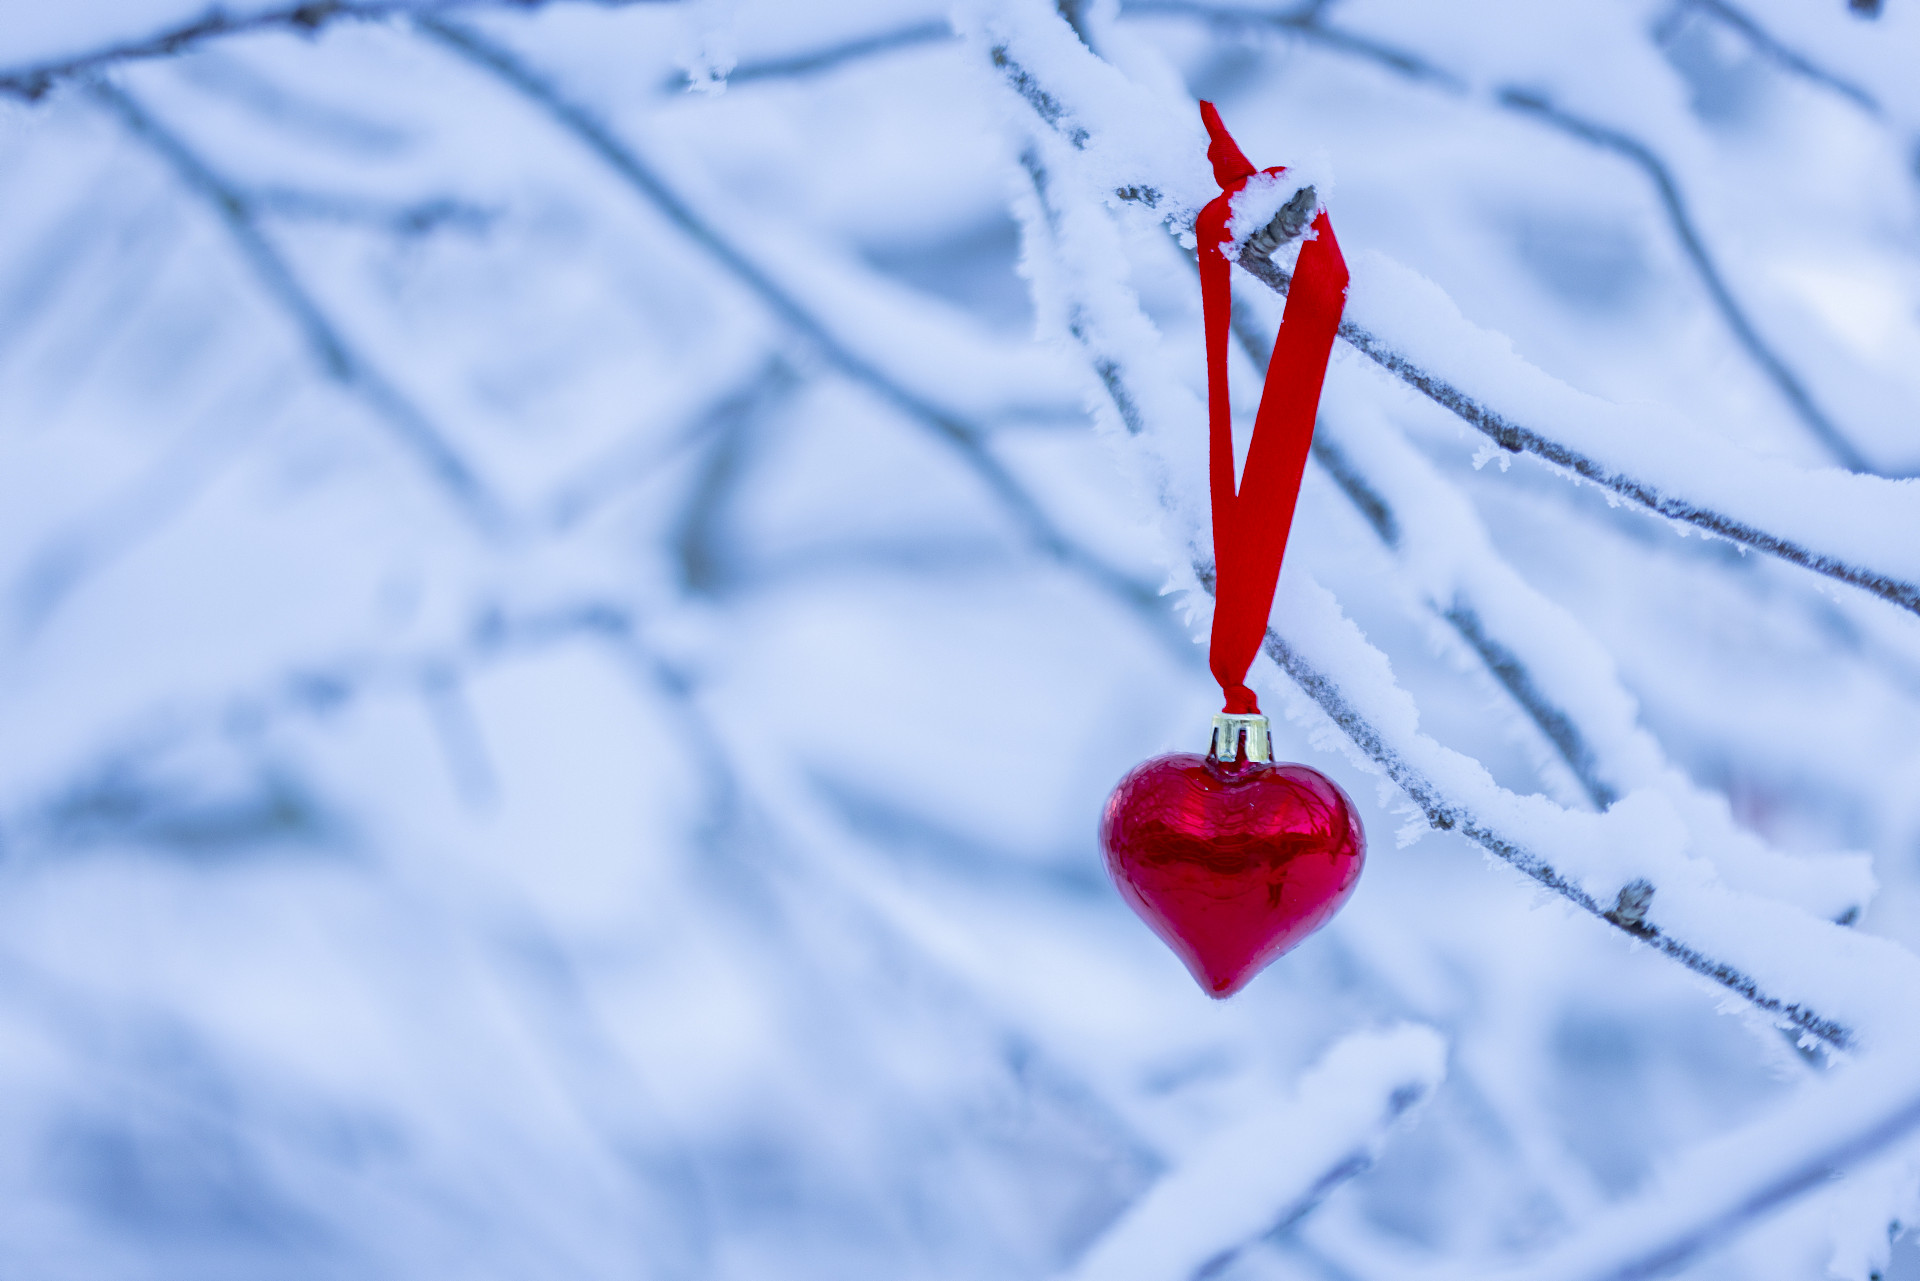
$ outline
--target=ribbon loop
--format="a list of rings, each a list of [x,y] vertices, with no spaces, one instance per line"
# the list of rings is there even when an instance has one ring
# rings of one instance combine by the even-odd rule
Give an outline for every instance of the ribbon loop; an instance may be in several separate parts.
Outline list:
[[[1349,275],[1325,212],[1317,212],[1295,267],[1279,332],[1269,363],[1244,468],[1236,492],[1227,355],[1231,309],[1231,272],[1223,247],[1230,241],[1231,201],[1258,172],[1228,133],[1213,104],[1203,101],[1199,108],[1210,138],[1208,154],[1222,193],[1204,208],[1196,221],[1208,382],[1210,493],[1216,569],[1216,603],[1210,642],[1210,667],[1225,696],[1226,713],[1258,713],[1258,702],[1244,680],[1264,636],[1311,442],[1319,398],[1345,301]]]

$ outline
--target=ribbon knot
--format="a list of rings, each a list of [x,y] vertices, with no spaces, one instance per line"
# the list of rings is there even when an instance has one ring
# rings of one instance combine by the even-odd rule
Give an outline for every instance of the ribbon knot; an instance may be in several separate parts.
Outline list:
[[[1230,195],[1238,191],[1257,171],[1227,131],[1213,103],[1203,100],[1200,105],[1203,122],[1209,134],[1208,158],[1212,164],[1217,185]]]
[[[1258,713],[1258,702],[1244,679],[1264,637],[1311,441],[1324,377],[1344,306],[1349,275],[1324,210],[1315,214],[1314,237],[1302,244],[1263,388],[1245,466],[1236,492],[1227,354],[1231,312],[1231,273],[1223,247],[1230,237],[1231,201],[1257,173],[1282,174],[1283,166],[1257,171],[1228,133],[1213,104],[1202,101],[1199,108],[1210,139],[1208,153],[1221,194],[1207,205],[1196,220],[1208,381],[1210,494],[1216,570],[1216,604],[1210,641],[1209,665],[1222,689],[1227,713]]]

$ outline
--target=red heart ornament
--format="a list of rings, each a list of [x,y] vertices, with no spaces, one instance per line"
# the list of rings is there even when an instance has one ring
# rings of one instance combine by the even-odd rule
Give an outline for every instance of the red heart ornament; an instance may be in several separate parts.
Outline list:
[[[1183,961],[1200,985],[1218,1000],[1239,991],[1260,970],[1326,922],[1351,894],[1364,862],[1365,837],[1347,794],[1327,777],[1307,766],[1177,753],[1148,760],[1123,778],[1106,803],[1100,833],[1109,871],[1125,900]]]

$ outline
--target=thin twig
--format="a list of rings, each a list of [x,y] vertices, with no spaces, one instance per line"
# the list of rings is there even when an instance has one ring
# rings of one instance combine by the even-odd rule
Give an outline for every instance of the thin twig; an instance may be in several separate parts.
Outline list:
[[[1451,602],[1427,601],[1427,607],[1456,631],[1564,761],[1596,809],[1605,811],[1620,795],[1617,787],[1603,777],[1595,754],[1575,720],[1542,691],[1524,660],[1487,629],[1470,597],[1459,591]],[[1310,451],[1390,552],[1399,550],[1401,525],[1389,502],[1324,430],[1316,430]],[[1260,339],[1240,315],[1233,317],[1232,330],[1257,369],[1264,360]]]
[[[250,196],[220,174],[176,134],[162,124],[127,91],[103,79],[89,79],[88,91],[123,122],[129,131],[170,165],[181,181],[213,209],[267,293],[293,319],[324,374],[362,399],[421,463],[469,521],[487,533],[499,533],[507,524],[505,509],[490,488],[426,415],[347,340],[259,227]]]
[[[1665,932],[1629,910],[1640,898],[1639,881],[1623,890],[1620,903],[1605,905],[1557,869],[1544,856],[1494,827],[1445,792],[1400,755],[1380,731],[1353,708],[1338,685],[1307,663],[1276,631],[1268,629],[1263,650],[1419,808],[1433,828],[1457,832],[1590,915],[1646,943],[1688,969],[1739,996],[1773,1018],[1838,1050],[1853,1043],[1853,1031],[1803,1004],[1777,998],[1739,968]],[[1196,566],[1196,572],[1207,571],[1201,582],[1211,591],[1211,566]]]
[[[755,431],[766,409],[791,394],[800,380],[785,362],[777,362],[768,377],[756,381],[719,405],[707,418],[708,446],[693,478],[682,511],[669,537],[680,568],[681,588],[690,596],[715,596],[725,585],[733,568],[724,553],[719,531],[728,501],[746,471]]]
[[[1498,1281],[1646,1281],[1675,1272],[1756,1226],[1762,1219],[1895,1148],[1920,1128],[1920,1093],[1909,1092],[1881,1110],[1833,1137],[1822,1130],[1823,1145],[1802,1157],[1783,1157],[1750,1143],[1738,1169],[1730,1167],[1711,1185],[1697,1172],[1678,1187],[1707,1190],[1705,1209],[1669,1214],[1676,1186],[1658,1186],[1622,1205],[1616,1206],[1532,1265],[1509,1271],[1480,1271]],[[1765,1135],[1775,1145],[1798,1148],[1797,1136]],[[1786,1129],[1798,1119],[1790,1102],[1783,1109]],[[1752,1130],[1762,1133],[1770,1122],[1763,1118]],[[1651,1231],[1640,1225],[1651,1219],[1658,1225]]]
[[[1126,0],[1121,9],[1123,16],[1176,16],[1202,20],[1221,27],[1266,27],[1289,32],[1324,47],[1380,65],[1408,78],[1427,81],[1463,94],[1468,88],[1466,80],[1417,54],[1325,23],[1321,4],[1310,4],[1300,8],[1271,11],[1238,8],[1192,0]]]
[[[1731,290],[1708,249],[1670,167],[1653,148],[1631,135],[1554,107],[1539,94],[1509,87],[1493,94],[1494,105],[1630,161],[1640,169],[1655,190],[1672,233],[1732,335],[1804,425],[1837,462],[1855,472],[1878,474],[1873,465],[1833,422],[1783,356],[1769,344]],[[1327,25],[1317,12],[1305,13],[1244,10],[1189,0],[1138,0],[1124,10],[1131,14],[1184,16],[1221,24],[1269,27],[1287,31],[1334,52],[1371,62],[1407,79],[1460,96],[1471,93],[1470,81],[1409,51]]]
[[[1489,671],[1557,751],[1597,810],[1607,810],[1619,796],[1619,790],[1603,777],[1593,751],[1573,718],[1541,692],[1526,662],[1499,639],[1489,633],[1476,608],[1463,593],[1442,610],[1435,608],[1479,657]]]
[[[722,77],[728,86],[772,80],[801,78],[832,70],[847,63],[919,46],[949,41],[954,38],[951,24],[942,21],[916,23],[801,52],[740,63]],[[669,79],[665,88],[675,91],[688,89],[692,82],[682,71]]]
[[[1817,550],[1691,500],[1663,492],[1659,486],[1609,466],[1533,428],[1516,423],[1420,365],[1353,320],[1345,320],[1340,327],[1340,337],[1377,364],[1510,452],[1532,454],[1566,469],[1616,495],[1667,518],[1680,521],[1869,592],[1913,613],[1920,613],[1920,585]],[[1287,273],[1269,260],[1242,259],[1241,266],[1283,296],[1291,283]]]
[[[1912,613],[1920,613],[1920,585],[1814,549],[1681,496],[1664,493],[1658,485],[1612,468],[1532,428],[1512,421],[1423,367],[1355,321],[1341,321],[1340,337],[1398,379],[1513,453],[1531,453],[1670,520],[1678,520],[1874,594]],[[1033,103],[1033,91],[1058,104],[1058,100],[1015,61],[1004,44],[996,44],[990,54],[1020,96]],[[1070,120],[1064,108],[1051,115],[1037,108],[1037,115],[1076,150],[1083,150],[1092,137],[1084,126]],[[1243,256],[1239,263],[1277,293],[1285,295],[1291,278],[1271,259]],[[1138,200],[1153,208],[1160,199],[1160,190],[1151,184],[1129,184],[1114,191],[1118,200]],[[1115,398],[1123,417],[1132,413],[1131,398]],[[1098,362],[1095,370],[1112,391],[1115,382]],[[1017,70],[1029,86],[1013,79]]]
[[[841,341],[827,324],[714,227],[599,119],[508,50],[469,28],[434,16],[418,20],[419,29],[464,59],[493,75],[539,106],[673,224],[754,293],[769,310],[810,344],[831,367],[871,390],[898,411],[925,426],[954,449],[1021,528],[1032,545],[1052,559],[1088,579],[1171,637],[1170,624],[1156,589],[1112,567],[1068,538],[1015,476],[990,452],[983,429],[925,398]],[[1170,638],[1184,654],[1192,649],[1184,637]]]
[[[1267,629],[1263,651],[1419,809],[1431,827],[1460,834],[1588,914],[1653,947],[1784,1024],[1835,1049],[1852,1045],[1855,1033],[1837,1021],[1803,1004],[1777,997],[1741,969],[1667,933],[1645,919],[1645,881],[1627,886],[1616,903],[1606,905],[1526,843],[1498,829],[1445,791],[1403,756],[1384,733],[1354,707],[1338,684],[1301,657],[1278,632]],[[1103,363],[1102,384],[1119,390],[1129,404],[1138,406],[1140,399],[1125,388],[1125,370],[1092,348],[1084,327],[1073,334],[1094,361]],[[1030,147],[1022,157],[1049,225],[1058,224],[1044,167]],[[1211,594],[1213,590],[1213,565],[1197,558],[1192,565],[1199,584]]]
[[[310,35],[339,20],[376,21],[407,14],[467,7],[536,8],[558,0],[305,0],[245,16],[231,16],[217,6],[209,6],[203,17],[165,29],[149,37],[118,42],[72,56],[0,70],[0,93],[31,101],[41,98],[58,82],[113,65],[173,56],[219,38],[273,31]],[[572,0],[610,7],[649,3],[674,3],[678,0]]]
[[[1539,93],[1507,86],[1495,95],[1500,105],[1631,161],[1644,173],[1657,192],[1675,236],[1734,337],[1835,460],[1852,471],[1877,475],[1873,465],[1831,420],[1784,358],[1767,342],[1735,297],[1707,248],[1669,167],[1649,146],[1625,133],[1561,109]]]
[[[758,417],[791,396],[802,384],[802,376],[782,355],[769,356],[754,374],[710,399],[664,442],[655,439],[656,432],[622,442],[578,468],[571,478],[557,485],[543,505],[553,527],[567,529],[691,445],[718,432],[731,430],[742,418]]]
[[[1183,1160],[1114,1221],[1065,1275],[1073,1281],[1188,1281],[1221,1273],[1256,1240],[1293,1230],[1335,1190],[1369,1170],[1386,1144],[1432,1096],[1444,1076],[1446,1044],[1435,1032],[1417,1024],[1350,1034],[1298,1078],[1289,1092],[1266,1106],[1243,1110],[1232,1123],[1184,1155]]]
[[[256,214],[294,221],[326,222],[379,228],[398,236],[421,236],[445,227],[476,234],[484,232],[499,216],[497,211],[448,197],[435,197],[415,202],[389,201],[352,194],[327,192],[280,186],[265,186],[254,189],[245,202]]]
[[[1679,0],[1675,15],[1693,11],[1708,15],[1740,34],[1755,51],[1788,72],[1841,96],[1877,120],[1885,120],[1885,110],[1877,96],[1864,87],[1818,64],[1777,37],[1749,14],[1724,0]]]

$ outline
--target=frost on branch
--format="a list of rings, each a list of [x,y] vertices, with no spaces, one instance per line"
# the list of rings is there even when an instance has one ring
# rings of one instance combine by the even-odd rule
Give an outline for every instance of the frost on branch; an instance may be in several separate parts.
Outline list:
[[[1371,1166],[1390,1130],[1424,1105],[1443,1077],[1445,1046],[1429,1029],[1408,1025],[1382,1033],[1358,1033],[1335,1045],[1285,1096],[1239,1114],[1149,1190],[1098,1240],[1069,1275],[1077,1281],[1171,1281],[1219,1270],[1257,1236],[1288,1230],[1330,1193]]]
[[[1916,16],[1760,0],[1611,5],[1188,2],[852,3],[117,3],[25,6],[0,28],[0,1047],[0,1254],[22,1276],[1350,1277],[1913,1276],[1915,1027],[1920,674],[1920,445]],[[1339,777],[1374,835],[1361,890],[1335,923],[1223,1007],[1207,1002],[1104,884],[1093,821],[1108,786],[1143,756],[1199,746],[1214,699],[1202,659],[1211,573],[1193,213],[1213,194],[1195,97],[1215,99],[1256,165],[1289,167],[1236,208],[1234,398],[1249,421],[1307,216],[1329,209],[1355,278],[1257,684],[1284,754]]]

